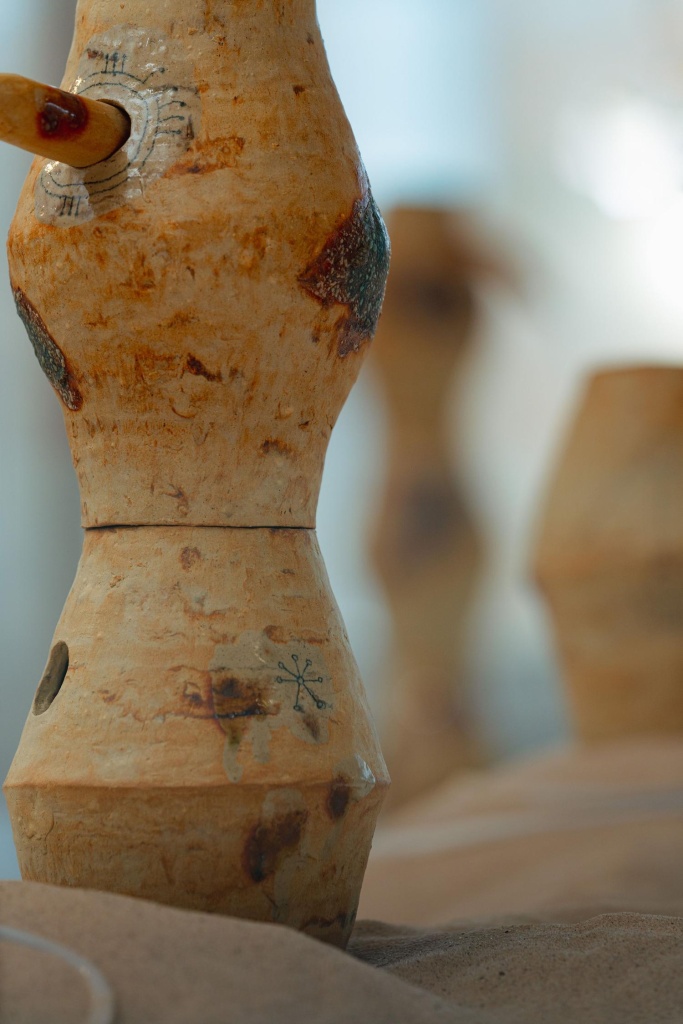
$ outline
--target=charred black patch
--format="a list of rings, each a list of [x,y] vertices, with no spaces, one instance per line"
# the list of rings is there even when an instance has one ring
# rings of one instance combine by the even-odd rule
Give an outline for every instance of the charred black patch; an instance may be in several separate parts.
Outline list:
[[[49,709],[59,692],[66,676],[69,665],[69,650],[67,644],[59,641],[52,649],[42,678],[35,695],[32,711],[34,715],[41,715]]]
[[[312,713],[305,713],[302,717],[303,724],[307,729],[313,739],[317,742],[320,740],[321,732],[320,722]]]
[[[251,686],[234,677],[224,677],[212,684],[212,692],[214,712],[214,716],[224,727],[228,727],[231,723],[246,719],[263,716],[269,713],[268,706],[262,695]]]
[[[17,311],[23,323],[42,369],[64,403],[71,411],[78,411],[82,406],[83,400],[64,355],[50,334],[41,317],[21,289],[16,288],[13,292]]]
[[[302,93],[306,91],[306,87],[302,85],[294,85],[293,87],[293,91],[297,97],[298,96],[302,94]]]
[[[332,781],[329,791],[327,801],[327,810],[333,820],[338,820],[344,816],[348,808],[351,797],[351,789],[347,780],[341,776]]]
[[[190,707],[197,709],[205,709],[205,702],[201,692],[194,684],[188,683],[185,686],[183,693],[183,697]]]
[[[291,454],[292,450],[290,446],[278,439],[268,438],[261,446],[261,453],[264,455],[272,454],[287,455]]]
[[[185,718],[212,720],[214,717],[212,701],[208,691],[208,686],[190,680],[186,680],[184,684],[180,703],[174,705],[169,713],[174,717],[179,716]]]
[[[208,370],[200,360],[192,354],[188,354],[186,360],[186,368],[188,372],[196,376],[200,376],[210,382],[222,382],[222,376],[220,372],[214,373]]]
[[[189,512],[189,499],[182,488],[174,485],[173,484],[170,491],[164,492],[166,496],[171,498],[177,501],[177,509],[179,514],[183,516],[187,516]]]
[[[198,548],[185,547],[182,551],[180,557],[180,562],[182,567],[185,571],[189,571],[195,563],[201,560],[201,554]]]
[[[325,307],[339,305],[347,307],[348,313],[338,323],[338,354],[341,358],[357,350],[374,335],[383,302],[390,261],[390,244],[385,226],[369,188],[364,196],[354,203],[351,213],[330,236],[319,254],[299,278],[299,284]]]
[[[293,850],[299,845],[309,813],[305,809],[288,813],[270,821],[261,823],[254,828],[248,838],[243,851],[243,861],[246,872],[254,882],[259,883],[274,874],[284,855]]]

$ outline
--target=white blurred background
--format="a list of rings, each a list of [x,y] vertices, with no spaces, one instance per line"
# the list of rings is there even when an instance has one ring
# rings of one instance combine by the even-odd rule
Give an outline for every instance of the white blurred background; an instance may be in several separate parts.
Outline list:
[[[605,362],[679,361],[683,343],[683,0],[343,0],[318,0],[319,16],[333,71],[381,206],[402,202],[447,204],[468,207],[517,269],[517,289],[489,288],[482,296],[485,311],[466,399],[451,415],[476,509],[487,533],[489,569],[472,622],[467,668],[471,705],[481,735],[496,759],[509,757],[559,741],[569,730],[543,612],[528,575],[529,544],[543,484],[585,372]],[[52,633],[75,570],[81,543],[78,499],[60,409],[17,319],[4,269],[0,276],[0,776],[6,773],[50,647]],[[364,374],[335,431],[326,468],[318,528],[328,570],[379,720],[391,697],[381,674],[391,634],[380,590],[368,567],[365,537],[383,473],[383,415],[370,373]],[[75,0],[0,0],[0,69],[58,84],[70,40]],[[0,225],[5,235],[30,157],[0,144]],[[0,878],[17,874],[7,823],[0,809]]]

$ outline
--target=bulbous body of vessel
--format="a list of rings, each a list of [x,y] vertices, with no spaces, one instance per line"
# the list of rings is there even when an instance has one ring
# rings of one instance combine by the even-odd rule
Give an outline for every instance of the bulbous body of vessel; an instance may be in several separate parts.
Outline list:
[[[547,599],[579,735],[585,742],[615,740],[628,735],[680,732],[683,728],[683,534],[679,511],[683,497],[683,369],[664,366],[637,366],[604,370],[590,377],[549,489],[535,552],[536,576]]]
[[[117,103],[131,115],[131,137],[124,149],[105,162],[80,171],[37,159],[25,185],[8,243],[16,303],[38,357],[61,399],[81,493],[85,551],[6,787],[23,874],[27,878],[117,890],[182,905],[289,923],[339,944],[348,939],[377,813],[388,781],[355,666],[312,531],[328,436],[358,372],[379,316],[388,266],[388,240],[328,68],[312,0],[188,0],[181,8],[161,2],[78,0],[76,34],[62,87]]]

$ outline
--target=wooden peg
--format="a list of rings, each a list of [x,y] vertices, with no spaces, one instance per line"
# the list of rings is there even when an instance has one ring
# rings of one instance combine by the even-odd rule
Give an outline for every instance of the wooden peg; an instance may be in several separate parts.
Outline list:
[[[124,111],[112,103],[87,98],[12,74],[0,74],[0,139],[37,155],[81,168],[101,162],[115,153],[126,141],[130,134],[130,119]]]

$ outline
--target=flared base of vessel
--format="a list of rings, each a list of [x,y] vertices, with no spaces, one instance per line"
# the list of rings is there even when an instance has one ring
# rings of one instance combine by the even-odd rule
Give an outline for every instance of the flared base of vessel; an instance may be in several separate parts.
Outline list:
[[[389,781],[353,656],[327,578],[313,530],[139,527],[87,531],[77,576],[57,629],[51,655],[5,787],[22,874],[28,880],[118,892],[192,909],[286,924],[343,947],[350,936],[375,825]]]

